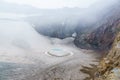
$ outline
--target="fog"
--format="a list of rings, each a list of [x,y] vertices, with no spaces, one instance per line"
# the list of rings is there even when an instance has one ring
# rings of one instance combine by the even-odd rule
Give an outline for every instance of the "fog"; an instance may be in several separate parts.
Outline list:
[[[50,72],[50,76],[48,78],[48,71],[56,67],[57,65],[58,69],[58,75],[62,77],[66,80],[71,80],[69,79],[70,77],[74,78],[72,80],[79,79],[83,80],[83,78],[87,76],[78,71],[80,70],[82,66],[81,65],[95,64],[97,63],[92,61],[97,59],[95,58],[99,56],[92,53],[95,53],[93,51],[85,50],[80,49],[75,46],[73,42],[75,38],[71,36],[73,35],[71,34],[79,32],[83,30],[82,28],[90,30],[92,30],[92,28],[96,28],[96,25],[100,25],[104,23],[102,22],[107,19],[104,16],[108,15],[106,14],[112,15],[112,13],[109,13],[114,8],[112,7],[117,7],[118,4],[119,6],[118,0],[107,0],[105,1],[101,0],[97,2],[86,8],[82,8],[74,6],[73,8],[69,7],[70,6],[60,8],[44,9],[37,8],[29,4],[21,4],[10,2],[3,2],[6,0],[2,0],[0,3],[0,80],[53,80],[52,77],[54,77],[54,72]],[[65,70],[65,74],[61,73],[59,73],[61,69]]]
[[[96,23],[102,19],[103,19],[103,16],[107,15],[110,10],[111,12],[112,7],[116,7],[114,6],[119,5],[119,0],[95,0],[91,1],[91,2],[87,0],[82,2],[83,1],[70,1],[71,2],[72,2],[77,5],[74,5],[70,4],[74,7],[71,8],[67,3],[69,3],[69,1],[61,1],[63,2],[61,3],[66,3],[66,5],[64,6],[61,5],[61,8],[54,6],[56,8],[44,8],[36,7],[32,6],[32,4],[39,3],[45,3],[44,1],[40,1],[38,2],[30,0],[31,1],[25,0],[21,1],[13,0],[2,0],[0,3],[0,13],[13,13],[17,15],[24,15],[25,19],[27,18],[28,21],[30,21],[30,23],[35,25],[37,28],[37,29],[39,28],[55,26],[57,27],[60,26],[66,27],[70,29],[72,28],[72,30],[77,27],[82,27],[91,26],[91,24],[95,24]],[[54,1],[49,2],[49,4],[57,4],[57,1],[56,1],[52,0]],[[81,7],[83,5],[86,5],[89,4],[89,6],[84,8],[82,7]],[[79,3],[81,6],[80,6],[79,7],[77,3]],[[82,5],[80,3],[84,3]],[[48,6],[50,5],[46,5],[44,6]],[[40,4],[39,6],[41,6]],[[58,1],[59,3],[59,0]],[[109,14],[110,16],[110,13]]]
[[[107,19],[107,16],[112,15],[112,12],[110,14],[110,10],[111,11],[114,11],[114,7],[119,7],[116,5],[119,5],[118,0],[107,0],[105,1],[101,0],[99,1],[98,1],[87,8],[78,8],[80,7],[71,8],[67,7],[58,9],[50,9],[45,11],[40,15],[34,16],[36,15],[31,15],[27,17],[26,16],[26,20],[30,22],[35,28],[36,30],[44,35],[47,35],[48,36],[61,38],[70,37],[73,33],[78,31],[82,28],[90,28],[90,26],[92,31],[93,29],[98,27],[104,23],[104,21],[108,20]]]
[[[49,9],[61,8],[66,7],[71,7],[69,8],[76,7],[85,8],[89,7],[89,6],[97,1],[100,1],[98,0],[94,0],[88,1],[90,0],[83,0],[85,1],[81,0],[43,0],[45,1],[41,0],[37,1],[39,0],[20,0],[22,1],[16,0],[6,0],[4,1],[11,2],[18,4],[24,4],[31,5],[35,7],[46,9],[46,8]]]
[[[117,0],[107,0],[105,1],[102,0],[98,1],[87,8],[82,8],[76,7],[72,8],[66,7],[62,8],[50,9],[42,9],[33,7],[26,5],[11,3],[6,2],[2,1],[1,2],[0,4],[2,4],[0,8],[1,8],[0,13],[0,46],[4,53],[4,50],[9,52],[9,50],[19,50],[19,49],[23,51],[40,51],[48,49],[50,49],[55,44],[60,45],[65,45],[66,43],[74,45],[73,42],[74,38],[71,38],[73,34],[79,32],[83,30],[82,28],[84,28],[84,30],[88,29],[89,31],[95,29],[97,24],[98,25],[97,27],[102,24],[106,19],[106,15],[112,15],[112,11],[110,14],[109,12],[113,10],[114,11],[113,9],[119,5],[119,1]],[[63,39],[63,43],[62,40],[58,39],[57,38],[59,38]],[[64,43],[64,39],[68,41],[66,41]],[[17,7],[14,9],[15,5]],[[29,12],[32,11],[33,9],[33,12]],[[57,39],[54,39],[51,38],[55,38]],[[35,12],[34,10],[35,8]]]
[[[87,8],[82,8],[76,7],[72,8],[66,7],[62,8],[50,9],[42,9],[33,7],[29,5],[17,4],[9,2],[5,2],[2,0],[0,4],[2,4],[0,8],[0,37],[1,37],[0,41],[1,45],[11,45],[17,46],[20,48],[26,49],[30,50],[36,48],[37,50],[40,46],[38,45],[41,45],[41,41],[46,41],[44,42],[42,42],[47,44],[46,45],[51,41],[47,41],[43,39],[45,38],[39,38],[39,36],[43,36],[44,35],[48,38],[47,36],[56,38],[60,38],[63,39],[68,37],[72,37],[72,34],[75,33],[80,32],[85,26],[85,29],[92,30],[93,30],[94,27],[95,29],[97,24],[99,28],[99,25],[103,24],[103,23],[106,19],[106,15],[112,15],[112,11],[110,14],[109,12],[113,10],[114,11],[113,9],[119,5],[119,1],[117,0],[107,0],[105,1],[101,0],[96,2]],[[28,27],[28,26],[32,26],[33,27]],[[34,37],[34,41],[33,39]],[[14,8],[15,7],[17,8]],[[31,11],[33,12],[30,12]],[[16,22],[17,21],[19,22]],[[23,25],[25,26],[22,26]]]
[[[29,23],[24,21],[21,19],[17,19],[11,20],[14,18],[8,19],[10,20],[6,19],[0,20],[0,79],[3,80],[11,80],[9,79],[16,80],[23,80],[21,79],[28,80],[44,80],[46,77],[43,76],[47,74],[45,73],[44,75],[43,72],[48,70],[46,69],[49,68],[60,63],[63,63],[72,59],[76,57],[81,56],[82,60],[79,61],[83,62],[84,60],[89,61],[95,60],[91,57],[94,55],[86,55],[76,47],[75,46],[73,43],[74,38],[67,38],[62,40],[55,38],[51,38],[44,36],[40,35]],[[54,51],[51,50],[55,49],[53,50],[59,49],[64,50],[68,52],[63,52],[60,54],[56,54],[55,51]],[[51,52],[52,51],[53,53],[49,54],[47,53],[50,52]],[[78,63],[78,60],[74,60],[75,62],[77,61]],[[6,14],[5,18],[7,16]],[[84,55],[84,59],[83,57]],[[83,64],[82,62],[81,64]],[[69,73],[68,75],[70,75]],[[71,62],[70,63],[71,65]]]

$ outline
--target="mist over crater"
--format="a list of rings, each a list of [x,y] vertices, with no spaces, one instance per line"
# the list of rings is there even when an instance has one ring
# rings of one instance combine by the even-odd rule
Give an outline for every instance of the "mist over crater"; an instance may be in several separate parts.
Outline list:
[[[105,2],[103,1],[99,1],[95,3],[97,4],[92,5],[88,8],[67,8],[55,9],[51,9],[47,10],[40,15],[32,15],[25,18],[25,20],[29,22],[40,34],[47,36],[54,37],[58,38],[63,39],[67,37],[72,37],[72,34],[75,33],[79,34],[80,33],[90,32],[97,28],[106,22],[108,17],[114,13],[110,13],[110,11],[114,11],[114,7],[116,7],[120,4],[118,4],[118,0],[112,0],[110,1],[106,0]]]

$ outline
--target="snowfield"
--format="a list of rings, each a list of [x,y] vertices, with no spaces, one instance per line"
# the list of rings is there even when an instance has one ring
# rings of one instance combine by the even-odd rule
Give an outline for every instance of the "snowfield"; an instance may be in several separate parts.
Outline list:
[[[54,38],[50,38],[45,36],[40,35],[29,23],[22,21],[18,20],[0,20],[0,80],[56,80],[79,80],[83,80],[83,78],[87,75],[85,75],[80,72],[81,65],[88,65],[91,63],[97,63],[92,61],[96,60],[96,55],[91,51],[79,49],[73,44],[73,38],[67,38],[62,40]],[[68,56],[70,54],[66,54],[66,52],[62,53],[62,51],[57,54],[53,51],[53,54],[51,50],[52,49],[56,49],[54,48],[62,49],[68,52],[72,53],[72,55],[70,56]],[[52,55],[49,55],[45,53],[47,52],[51,52]],[[56,78],[60,78],[61,79],[56,79]],[[56,70],[55,72],[54,74],[54,70]],[[66,56],[63,55],[68,55]],[[57,57],[60,56],[62,57]]]

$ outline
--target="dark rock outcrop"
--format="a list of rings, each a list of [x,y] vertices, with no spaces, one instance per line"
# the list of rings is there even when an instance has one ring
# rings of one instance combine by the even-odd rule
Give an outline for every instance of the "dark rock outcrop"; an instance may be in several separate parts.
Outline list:
[[[90,33],[88,32],[84,34],[78,34],[74,42],[76,46],[81,47],[79,48],[92,49],[101,50],[105,51],[103,50],[108,50],[110,49],[113,42],[117,33],[120,31],[120,11],[119,9],[120,5],[118,5],[114,7],[108,12],[110,13],[106,14],[104,18],[103,17],[101,21],[100,19],[100,22],[95,24],[95,26],[99,26],[99,27],[95,29],[95,30]]]
[[[95,65],[91,67],[82,67],[85,69],[81,69],[81,71],[87,74],[89,74],[90,77],[88,77],[84,80],[120,80],[120,74],[119,76],[120,72],[120,53],[119,55],[120,51],[120,45],[119,47],[120,43],[120,32],[116,37],[113,43],[111,50],[109,51],[107,56],[106,56],[102,59],[100,61],[99,65]]]

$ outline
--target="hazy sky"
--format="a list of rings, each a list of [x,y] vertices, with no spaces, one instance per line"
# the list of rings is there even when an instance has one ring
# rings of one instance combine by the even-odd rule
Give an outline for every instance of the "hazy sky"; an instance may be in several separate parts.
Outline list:
[[[56,8],[69,7],[76,7],[85,8],[89,7],[89,6],[97,1],[100,1],[98,0],[4,0],[4,1],[16,3],[21,4],[26,4],[31,5],[35,7],[44,8]]]

